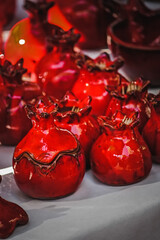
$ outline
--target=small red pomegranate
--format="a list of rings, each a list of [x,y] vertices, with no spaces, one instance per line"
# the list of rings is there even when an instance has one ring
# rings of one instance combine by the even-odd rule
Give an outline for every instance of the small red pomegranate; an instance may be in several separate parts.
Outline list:
[[[90,166],[89,161],[89,155],[91,147],[93,143],[97,138],[100,134],[100,128],[98,123],[95,117],[93,117],[90,113],[92,108],[91,105],[91,97],[86,97],[86,98],[82,100],[78,100],[71,92],[67,92],[63,99],[58,102],[58,107],[56,111],[54,113],[54,121],[56,125],[57,126],[62,128],[67,129],[73,133],[80,142],[81,145],[84,151],[86,159],[86,164],[87,168]]]
[[[55,108],[55,105],[50,103],[48,99],[42,98],[44,99],[39,99],[35,106],[31,105],[28,106],[28,114],[32,121],[33,127],[17,146],[14,153],[13,160],[14,178],[19,188],[26,194],[34,198],[46,199],[62,197],[71,194],[76,191],[82,180],[85,172],[85,158],[80,146],[80,144],[76,137],[69,131],[55,126],[52,114]]]
[[[144,81],[140,78],[134,81],[122,83],[115,89],[113,90],[106,86],[106,90],[109,92],[112,97],[112,98],[106,110],[106,116],[110,117],[117,111],[115,110],[120,110],[125,113],[128,114],[131,112],[138,112],[139,114],[140,119],[140,123],[138,127],[140,131],[141,132],[144,126],[148,120],[151,116],[151,105],[147,99],[148,93],[148,86],[150,82],[148,81]]]
[[[73,29],[68,30],[70,31],[65,31],[61,30],[54,33],[53,37],[48,38],[48,48],[54,49],[47,54],[40,60],[36,66],[35,72],[37,77],[37,81],[41,87],[44,92],[48,95],[53,96],[59,99],[63,97],[67,90],[71,90],[73,85],[77,79],[79,74],[79,69],[76,63],[77,59],[81,56],[83,58],[84,56],[75,52],[73,48],[75,43],[79,40],[80,35],[74,33]]]
[[[0,238],[4,239],[5,238],[9,237],[12,233],[17,225],[23,225],[27,223],[28,221],[28,216],[27,214],[21,207],[14,203],[8,201],[0,197],[0,234]],[[2,179],[1,175],[0,174],[0,183]]]
[[[14,203],[8,201],[0,197],[0,223],[1,221],[0,228],[0,238],[6,238],[10,236],[16,227],[16,226],[20,225],[24,225],[27,224],[28,220],[28,216],[27,214],[21,207]]]
[[[123,60],[120,58],[116,59],[115,61],[111,61],[108,54],[104,53],[103,53],[95,59],[86,59],[85,64],[82,64],[82,69],[81,69],[79,77],[75,83],[72,89],[72,91],[75,95],[77,98],[82,99],[88,96],[92,96],[92,114],[99,115],[103,115],[111,98],[110,94],[105,90],[105,86],[108,85],[112,88],[112,87],[115,88],[119,85],[121,81],[125,81],[127,80],[122,80],[122,76],[117,73],[118,68],[123,64]]]
[[[110,119],[106,117],[102,117],[100,118],[104,131],[100,137],[96,140],[92,147],[91,152],[90,161],[91,159],[91,168],[95,176],[102,182],[111,185],[117,185],[115,186],[131,184],[139,181],[146,177],[149,173],[151,169],[152,165],[151,155],[149,150],[147,146],[139,132],[137,127],[137,114],[133,114],[128,117],[121,112],[117,111],[114,116]]]
[[[153,160],[158,163],[160,163],[160,150],[159,146],[160,138],[160,93],[156,95],[152,94],[149,94],[149,100],[153,106],[151,114],[151,118],[148,121],[143,129],[142,135],[148,146],[153,156]]]
[[[25,0],[24,8],[29,12],[29,18],[26,18],[16,23],[10,31],[9,36],[5,44],[5,48],[4,49],[6,58],[15,64],[17,60],[23,57],[24,59],[24,67],[28,69],[28,72],[34,72],[35,65],[46,53],[46,39],[50,34],[52,35],[55,30],[62,29],[57,26],[48,22],[47,17],[48,10],[55,4],[52,2],[47,3],[45,0],[41,0],[37,2],[33,2],[29,0]]]
[[[27,117],[24,109],[24,105],[31,100],[37,96],[41,95],[41,91],[39,86],[37,84],[25,81],[22,80],[22,76],[27,70],[23,68],[23,59],[21,59],[13,66],[10,61],[4,60],[4,64],[0,64],[0,143],[4,145],[16,145],[25,135],[31,127],[30,121]]]

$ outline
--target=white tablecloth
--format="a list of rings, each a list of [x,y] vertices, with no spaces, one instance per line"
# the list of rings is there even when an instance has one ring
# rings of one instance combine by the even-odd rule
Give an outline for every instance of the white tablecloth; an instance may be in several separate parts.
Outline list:
[[[91,170],[86,173],[83,181],[77,192],[70,196],[62,199],[54,200],[38,200],[29,198],[20,191],[15,182],[12,173],[4,175],[0,187],[0,195],[10,201],[17,203],[25,209],[29,216],[29,222],[27,225],[18,227],[14,232],[9,239],[20,240],[74,240],[160,240],[160,229],[159,225],[160,213],[160,166],[155,164],[154,164],[150,174],[146,179],[138,183],[124,187],[114,187],[105,185],[97,181],[92,174]],[[13,149],[12,147],[4,147],[0,146],[0,169],[11,166]]]

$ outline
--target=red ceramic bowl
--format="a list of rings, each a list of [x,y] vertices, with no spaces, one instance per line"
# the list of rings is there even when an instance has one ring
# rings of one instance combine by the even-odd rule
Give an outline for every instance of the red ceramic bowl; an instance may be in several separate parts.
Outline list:
[[[123,73],[124,76],[129,80],[133,80],[140,76],[147,80],[151,80],[151,85],[154,87],[160,86],[160,43],[159,46],[155,46],[143,45],[131,43],[128,38],[127,25],[127,21],[123,20],[117,20],[110,25],[107,30],[107,42],[108,46],[111,51],[111,57],[116,58],[114,57],[121,56],[122,56],[125,62],[121,69]],[[153,40],[158,34],[160,34],[159,28],[155,26],[151,32],[150,37],[154,36]],[[148,40],[151,41],[151,39]]]

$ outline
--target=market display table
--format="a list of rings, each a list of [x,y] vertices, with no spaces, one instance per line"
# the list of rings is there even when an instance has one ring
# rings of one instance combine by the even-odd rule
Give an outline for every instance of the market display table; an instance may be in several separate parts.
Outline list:
[[[0,173],[2,176],[2,181],[0,185],[0,195],[7,200],[17,203],[26,210],[29,216],[29,223],[24,226],[17,227],[12,235],[7,239],[23,240],[45,240],[106,240],[160,240],[160,234],[159,220],[160,214],[160,166],[156,164],[153,164],[152,170],[147,178],[140,182],[135,184],[123,187],[114,187],[105,185],[96,180],[91,171],[86,172],[85,176],[81,185],[77,191],[72,195],[61,199],[53,200],[40,200],[29,198],[20,191],[15,182],[10,167],[11,165],[14,148],[1,146],[0,149]]]

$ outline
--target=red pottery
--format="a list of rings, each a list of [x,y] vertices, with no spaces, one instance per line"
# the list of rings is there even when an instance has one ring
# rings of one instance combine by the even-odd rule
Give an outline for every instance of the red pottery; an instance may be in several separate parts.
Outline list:
[[[55,107],[48,99],[39,99],[35,106],[31,105],[28,105],[28,116],[32,118],[33,127],[17,146],[14,153],[13,160],[14,178],[19,188],[26,194],[34,198],[47,199],[63,197],[76,191],[82,180],[85,172],[85,158],[79,142],[71,132],[65,129],[58,128],[54,123],[52,115],[52,110],[53,112]]]
[[[137,126],[138,123],[136,114],[133,114],[128,117],[121,112],[117,111],[114,116],[110,119],[105,117],[100,118],[104,131],[100,137],[96,140],[92,147],[91,152],[90,161],[91,159],[91,168],[93,172],[97,179],[106,184],[118,186],[123,185],[131,184],[139,181],[146,177],[149,173],[151,169],[152,165],[151,155],[149,150],[147,146],[139,132]]]
[[[16,226],[21,225],[25,225],[28,221],[28,216],[27,214],[21,207],[14,203],[8,201],[0,197],[0,234],[0,238],[4,239],[10,236],[14,230]],[[1,175],[0,174],[0,183],[2,179]]]
[[[59,8],[61,12],[67,21],[76,29],[80,32],[81,36],[80,40],[77,45],[81,47],[79,48],[88,49],[95,49],[102,48],[106,46],[106,27],[114,20],[116,15],[113,15],[112,12],[113,5],[112,1],[107,0],[106,3],[106,7],[108,11],[105,11],[101,0],[70,0],[66,1],[62,0],[56,0],[55,2]],[[55,9],[51,10],[55,14],[54,10]],[[53,20],[55,19],[53,15]]]
[[[114,22],[108,27],[107,32],[107,42],[108,46],[111,51],[111,56],[114,58],[118,56],[122,56],[124,60],[124,64],[122,68],[123,73],[125,77],[129,80],[135,79],[140,76],[145,79],[149,79],[152,86],[160,86],[159,75],[160,47],[160,33],[159,29],[160,21],[160,10],[158,9],[155,10],[147,8],[143,0],[130,0],[125,4],[118,4],[119,14],[118,20]]]
[[[153,106],[153,108],[151,114],[152,117],[149,119],[145,126],[143,130],[142,135],[148,146],[152,154],[154,162],[160,163],[160,150],[159,146],[160,138],[160,93],[157,95],[149,94],[149,100]]]
[[[27,70],[23,68],[23,59],[21,59],[13,66],[10,61],[4,60],[4,64],[0,64],[0,143],[4,145],[16,145],[25,135],[31,127],[30,121],[27,117],[24,109],[24,105],[31,100],[37,96],[41,95],[40,87],[36,84],[31,82],[23,81],[22,76]]]
[[[48,38],[48,50],[51,46],[52,51],[48,53],[38,62],[36,66],[35,71],[37,77],[37,81],[45,93],[50,96],[53,96],[59,99],[63,97],[67,90],[71,90],[73,85],[77,79],[79,74],[79,69],[77,66],[76,61],[80,56],[83,58],[83,54],[79,54],[74,51],[74,45],[79,39],[80,35],[74,33],[73,28],[68,31],[64,31],[62,30],[54,33],[53,37]]]
[[[112,98],[107,108],[105,115],[109,117],[113,117],[111,116],[117,111],[115,110],[120,110],[125,113],[128,114],[131,112],[138,112],[140,120],[140,123],[138,127],[140,131],[141,132],[146,123],[151,116],[151,111],[152,107],[147,98],[148,94],[148,86],[150,82],[148,81],[144,81],[140,78],[139,78],[134,81],[123,83],[122,83],[117,87],[118,88],[113,90],[106,86],[106,90],[109,92],[112,97]]]
[[[86,159],[86,164],[87,168],[90,166],[89,161],[89,155],[91,147],[93,143],[97,138],[100,134],[100,128],[98,123],[95,117],[93,117],[90,113],[92,108],[91,105],[91,97],[86,97],[86,98],[82,100],[78,100],[71,92],[67,92],[65,96],[58,103],[58,107],[56,111],[55,111],[53,115],[56,126],[66,129],[67,129],[73,133],[79,141],[84,151]]]
[[[0,223],[1,221],[0,228],[0,238],[4,239],[10,236],[16,227],[16,226],[20,225],[24,225],[27,224],[28,220],[28,216],[27,214],[21,207],[14,203],[8,201],[0,197]]]
[[[123,64],[123,60],[120,58],[116,59],[115,61],[111,61],[108,55],[105,52],[101,54],[95,59],[86,59],[85,63],[82,66],[79,77],[78,78],[72,89],[72,91],[78,99],[83,99],[88,96],[92,96],[92,114],[99,115],[103,115],[111,98],[110,94],[105,90],[105,85],[110,85],[110,87],[116,88],[120,83],[122,81],[126,81],[121,75],[117,73],[117,71],[121,66]]]
[[[7,59],[14,63],[19,59],[23,57],[24,59],[24,67],[28,69],[28,72],[34,72],[35,65],[46,53],[46,38],[56,30],[61,29],[57,26],[48,22],[47,17],[48,10],[55,4],[52,2],[47,3],[45,0],[41,0],[36,3],[28,0],[25,0],[24,8],[29,12],[29,17],[22,20],[16,23],[10,31],[9,36],[5,44],[4,50],[6,59]]]

